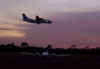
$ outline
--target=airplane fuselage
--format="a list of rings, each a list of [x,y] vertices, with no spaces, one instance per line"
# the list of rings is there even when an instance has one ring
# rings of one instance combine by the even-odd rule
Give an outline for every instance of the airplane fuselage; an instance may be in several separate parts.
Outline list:
[[[29,19],[25,19],[22,21],[25,21],[33,23],[44,23],[51,24],[52,22],[48,20],[38,20],[27,18]]]

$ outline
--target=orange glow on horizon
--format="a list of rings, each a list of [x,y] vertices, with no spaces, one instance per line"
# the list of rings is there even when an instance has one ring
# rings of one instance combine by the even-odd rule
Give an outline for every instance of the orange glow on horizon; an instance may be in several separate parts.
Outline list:
[[[0,31],[0,38],[5,37],[24,37],[25,35],[26,34],[19,31],[10,31],[6,30],[8,31]]]

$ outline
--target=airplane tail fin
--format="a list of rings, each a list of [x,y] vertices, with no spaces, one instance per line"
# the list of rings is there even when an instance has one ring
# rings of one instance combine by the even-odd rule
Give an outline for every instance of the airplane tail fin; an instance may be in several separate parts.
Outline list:
[[[23,20],[27,19],[28,18],[23,12],[22,17],[23,15]]]

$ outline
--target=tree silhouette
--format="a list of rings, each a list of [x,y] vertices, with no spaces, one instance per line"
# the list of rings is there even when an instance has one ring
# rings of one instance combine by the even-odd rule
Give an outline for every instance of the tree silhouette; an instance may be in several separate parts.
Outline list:
[[[86,48],[76,48],[76,45],[71,45],[71,48],[66,49],[62,48],[56,48],[56,49],[52,47],[54,46],[50,45],[49,45],[45,48],[37,46],[29,46],[27,42],[22,42],[20,46],[17,46],[13,43],[12,43],[5,45],[4,44],[0,45],[0,53],[1,51],[5,51],[9,52],[7,51],[14,52],[23,52],[36,53],[38,52],[41,53],[44,51],[49,51],[50,53],[63,54],[75,54],[75,55],[77,54],[84,55],[82,54],[87,55],[100,55],[100,47],[94,48],[84,47]]]
[[[29,46],[27,42],[23,42],[22,44],[21,42],[21,47],[29,47]]]

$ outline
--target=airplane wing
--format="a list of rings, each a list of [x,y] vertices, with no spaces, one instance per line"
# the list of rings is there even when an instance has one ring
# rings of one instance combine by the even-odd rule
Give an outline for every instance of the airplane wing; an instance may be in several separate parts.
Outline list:
[[[41,57],[40,53],[36,52],[38,53],[33,54],[33,53],[21,52],[21,54],[29,55],[34,56],[40,56]]]
[[[71,56],[71,54],[65,54],[63,55],[53,55],[56,57],[62,57],[67,56]]]
[[[72,54],[59,54],[53,53],[50,55],[57,57],[63,57],[68,56],[72,56]]]
[[[30,55],[35,56],[35,54],[25,52],[21,52],[21,54]]]

